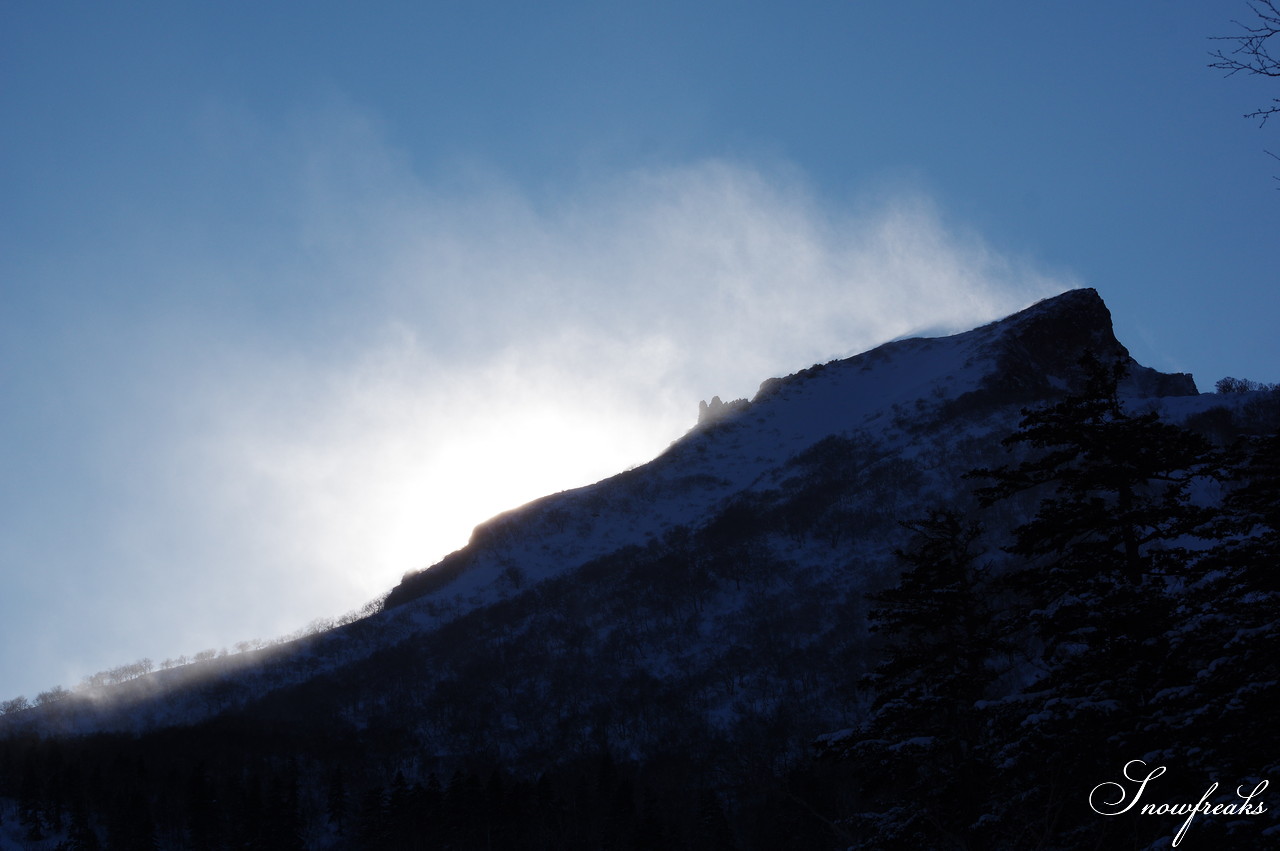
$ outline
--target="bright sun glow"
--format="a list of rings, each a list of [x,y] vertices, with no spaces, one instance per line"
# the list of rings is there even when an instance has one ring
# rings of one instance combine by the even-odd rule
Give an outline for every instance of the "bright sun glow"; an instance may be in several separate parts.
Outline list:
[[[647,445],[641,434],[621,423],[607,423],[576,411],[541,408],[508,414],[494,421],[473,423],[429,451],[417,476],[418,498],[398,501],[417,507],[417,515],[403,514],[402,550],[387,553],[387,557],[411,566],[419,563],[426,552],[442,555],[465,544],[476,523],[550,493],[595,482],[649,457],[662,447]]]
[[[698,399],[750,397],[762,380],[924,327],[969,327],[1062,288],[1059,283],[991,252],[978,240],[952,234],[928,199],[909,196],[859,214],[832,213],[791,180],[724,162],[628,175],[548,206],[535,205],[516,191],[484,187],[463,207],[410,174],[395,174],[386,191],[396,201],[374,215],[341,194],[305,210],[324,262],[296,271],[298,292],[358,292],[374,309],[333,320],[340,333],[322,340],[230,339],[203,384],[183,399],[199,399],[195,442],[208,451],[183,455],[166,468],[177,503],[160,513],[140,505],[138,528],[158,531],[138,558],[164,578],[177,540],[188,572],[210,577],[204,597],[221,592],[248,624],[251,613],[227,589],[251,588],[257,631],[293,629],[269,620],[339,614],[390,590],[406,572],[421,570],[466,544],[476,524],[540,497],[600,480],[653,458],[696,422]]]
[[[466,544],[476,524],[542,496],[591,483],[653,458],[694,421],[695,410],[647,419],[633,414],[626,405],[591,405],[580,387],[535,394],[528,384],[512,381],[489,402],[479,402],[472,390],[460,398],[455,388],[398,384],[364,385],[344,403],[331,408],[328,422],[319,417],[270,437],[254,427],[227,443],[241,458],[228,468],[252,471],[255,492],[269,494],[271,536],[265,543],[278,563],[307,568],[312,581],[330,583],[334,595],[368,599],[388,590],[403,573],[427,567]]]

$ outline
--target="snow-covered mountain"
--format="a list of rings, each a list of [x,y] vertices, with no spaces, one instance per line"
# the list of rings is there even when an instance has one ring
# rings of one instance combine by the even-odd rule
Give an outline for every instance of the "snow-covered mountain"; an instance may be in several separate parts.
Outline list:
[[[1051,298],[1000,321],[950,337],[893,341],[860,355],[766,380],[752,400],[704,403],[699,423],[655,460],[590,486],[554,494],[497,516],[476,528],[468,545],[426,570],[405,575],[375,614],[290,643],[165,670],[0,717],[0,735],[35,730],[51,736],[115,731],[156,736],[168,728],[199,742],[229,734],[254,741],[261,754],[323,764],[341,753],[363,776],[403,772],[410,781],[483,761],[526,777],[599,754],[706,775],[706,787],[733,788],[802,757],[821,734],[854,726],[866,715],[870,698],[860,679],[879,659],[880,640],[869,631],[867,594],[892,584],[903,567],[894,554],[907,540],[904,525],[939,507],[965,512],[976,504],[965,472],[1009,462],[1002,440],[1016,428],[1024,410],[1052,402],[1082,387],[1081,356],[1129,364],[1120,390],[1129,411],[1154,411],[1174,422],[1230,420],[1249,395],[1199,394],[1190,375],[1160,373],[1137,364],[1114,335],[1109,311],[1094,289],[1079,289]],[[1007,530],[1027,518],[1031,506],[1014,499],[988,519]]]
[[[488,691],[481,664],[528,681],[503,686],[514,709],[567,694],[550,676],[570,639],[585,657],[608,659],[609,681],[640,678],[663,690],[697,689],[681,718],[700,717],[717,730],[766,711],[790,685],[785,655],[800,654],[826,665],[847,665],[841,654],[866,655],[863,594],[886,583],[893,572],[891,553],[901,542],[900,524],[932,506],[968,500],[963,472],[1001,459],[1000,439],[1015,426],[1022,408],[1052,399],[1074,386],[1082,353],[1130,359],[1112,331],[1110,313],[1096,291],[1083,288],[1051,298],[1000,321],[951,337],[896,340],[860,355],[765,381],[753,399],[705,406],[702,421],[655,460],[595,484],[542,498],[477,526],[468,545],[428,569],[406,575],[374,616],[280,647],[204,661],[84,693],[4,722],[54,731],[141,730],[281,701],[322,677],[361,683],[326,697],[332,723],[366,728],[449,685]],[[1157,407],[1180,418],[1222,402],[1218,396],[1199,397],[1191,376],[1162,374],[1133,363],[1125,390],[1134,406]],[[813,729],[847,723],[860,711],[855,698],[818,691]],[[522,730],[506,736],[485,728],[480,739],[508,738],[515,753],[542,735],[498,715],[492,723]],[[602,679],[586,702],[615,706],[620,700]],[[585,715],[571,725],[584,737],[605,735]],[[531,661],[527,672],[509,662],[511,656]],[[631,746],[657,736],[625,736]]]

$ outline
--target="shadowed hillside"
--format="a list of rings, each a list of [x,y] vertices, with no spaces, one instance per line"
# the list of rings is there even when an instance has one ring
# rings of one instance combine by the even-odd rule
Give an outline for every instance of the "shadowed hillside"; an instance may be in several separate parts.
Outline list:
[[[766,381],[751,401],[706,406],[701,422],[652,462],[590,486],[546,497],[477,526],[468,546],[392,588],[380,612],[292,643],[136,677],[0,716],[0,814],[31,836],[184,847],[427,848],[593,848],[1084,847],[1128,833],[1147,844],[1177,829],[1173,819],[1110,819],[1089,811],[1088,792],[1132,759],[1165,759],[1180,778],[1163,800],[1183,800],[1220,773],[1235,786],[1274,767],[1276,739],[1257,710],[1274,690],[1273,623],[1264,614],[1277,592],[1264,566],[1275,556],[1275,390],[1199,395],[1190,376],[1162,374],[1136,364],[1113,335],[1109,310],[1094,290],[1074,290],[962,335],[895,341],[863,354]],[[1196,831],[1259,838],[1263,825],[1217,819]],[[1068,751],[1074,756],[1046,771],[1042,759]]]

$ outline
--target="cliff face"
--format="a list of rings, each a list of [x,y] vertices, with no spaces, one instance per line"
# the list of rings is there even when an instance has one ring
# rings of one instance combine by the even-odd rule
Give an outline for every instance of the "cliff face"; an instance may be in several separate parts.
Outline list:
[[[740,399],[727,403],[723,402],[719,396],[714,396],[709,404],[705,399],[699,403],[699,410],[697,422],[697,426],[707,426],[724,419],[733,413],[746,407],[749,401],[745,399]]]
[[[1127,395],[1160,397],[1198,395],[1195,383],[1189,374],[1164,374],[1138,364],[1115,335],[1110,311],[1095,289],[1087,288],[1070,291],[1040,302],[991,326],[1001,329],[994,359],[996,367],[987,386],[1009,393],[1011,397],[1023,396],[1032,399],[1073,387],[1079,376],[1079,360],[1086,351],[1105,362],[1119,359],[1129,364],[1129,375],[1124,388]]]

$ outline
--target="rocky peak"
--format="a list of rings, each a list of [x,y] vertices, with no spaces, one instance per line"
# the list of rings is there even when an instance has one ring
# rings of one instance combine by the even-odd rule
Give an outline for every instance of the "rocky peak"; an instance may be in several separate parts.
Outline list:
[[[749,402],[745,398],[726,403],[721,400],[719,396],[714,396],[709,403],[704,400],[699,402],[698,426],[708,426],[722,420],[735,411],[745,408]]]
[[[988,386],[1014,396],[1040,396],[1047,392],[1074,387],[1080,376],[1079,361],[1083,352],[1091,352],[1102,361],[1121,359],[1129,364],[1130,370],[1124,390],[1134,395],[1149,396],[1198,395],[1192,375],[1183,373],[1167,374],[1139,365],[1115,336],[1110,310],[1094,288],[1081,288],[1045,299],[986,328],[999,332],[995,344],[997,369]]]

